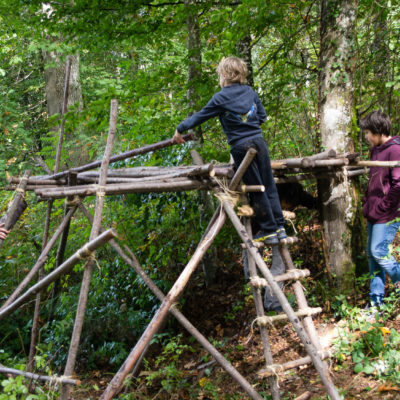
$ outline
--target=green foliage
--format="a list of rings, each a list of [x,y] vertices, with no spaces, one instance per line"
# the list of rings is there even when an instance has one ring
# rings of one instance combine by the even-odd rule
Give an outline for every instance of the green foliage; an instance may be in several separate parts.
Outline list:
[[[178,369],[177,362],[184,352],[193,352],[194,350],[188,345],[182,343],[182,335],[170,338],[163,338],[163,335],[156,335],[152,343],[160,341],[163,349],[161,354],[156,358],[155,363],[156,371],[152,371],[146,375],[146,382],[149,387],[153,387],[157,382],[166,393],[177,393],[181,388],[189,386],[188,382],[184,379],[184,373]]]
[[[376,311],[375,315],[347,303],[344,298],[340,298],[342,320],[341,327],[337,328],[339,334],[334,344],[335,350],[335,357],[338,363],[338,370],[341,364],[345,362],[346,358],[350,357],[353,364],[354,373],[363,373],[384,381],[389,381],[398,385],[400,382],[400,376],[397,366],[400,359],[400,335],[395,329],[386,327],[387,320],[396,309],[399,303],[398,293],[392,293],[388,298],[385,306]]]

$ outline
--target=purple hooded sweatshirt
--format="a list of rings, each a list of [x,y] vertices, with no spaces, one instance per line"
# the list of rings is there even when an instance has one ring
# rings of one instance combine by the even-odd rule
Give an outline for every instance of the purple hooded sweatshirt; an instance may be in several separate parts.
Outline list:
[[[363,215],[371,224],[386,223],[400,217],[400,167],[395,168],[375,167],[370,167],[368,188],[363,199]],[[388,140],[383,144],[379,146],[374,146],[371,151],[371,161],[400,161],[400,136],[394,136]]]

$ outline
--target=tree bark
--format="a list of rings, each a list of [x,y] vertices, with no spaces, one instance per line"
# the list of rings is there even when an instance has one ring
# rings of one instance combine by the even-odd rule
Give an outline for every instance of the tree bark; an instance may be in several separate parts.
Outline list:
[[[47,105],[47,110],[50,117],[56,114],[63,115],[64,102],[66,61],[60,57],[59,53],[43,51],[43,58],[46,65],[52,65],[45,69],[45,89]],[[67,56],[70,62],[68,93],[67,103],[65,109],[77,103],[81,107],[83,103],[81,86],[80,82],[79,61],[79,54]],[[88,160],[87,153],[81,150],[70,154],[68,160],[70,165],[80,165]],[[60,131],[61,121],[60,126],[54,127],[54,131]],[[69,137],[70,141],[73,138]],[[69,136],[73,136],[71,133]]]
[[[353,131],[354,112],[353,103],[353,85],[355,33],[354,33],[358,0],[343,1],[339,0],[323,0],[321,4],[321,25],[320,29],[321,41],[319,67],[319,114],[321,141],[322,147],[335,150],[338,154],[354,150],[354,145],[351,135]],[[353,262],[351,256],[351,226],[355,218],[355,196],[350,187],[347,177],[344,175],[318,181],[318,187],[326,249],[326,262],[329,269],[336,275],[338,287],[344,288],[345,282],[352,282],[345,277],[351,276],[353,269]]]

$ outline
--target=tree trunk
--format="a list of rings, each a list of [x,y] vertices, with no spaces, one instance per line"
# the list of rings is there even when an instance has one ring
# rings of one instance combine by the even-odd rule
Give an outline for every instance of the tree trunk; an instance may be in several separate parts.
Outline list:
[[[322,0],[321,7],[321,36],[319,86],[319,114],[321,141],[322,146],[327,149],[332,149],[339,153],[354,151],[354,144],[352,139],[354,115],[353,98],[353,82],[354,60],[355,36],[354,31],[358,1]],[[337,278],[338,287],[343,288],[352,281],[351,277],[354,269],[351,254],[351,227],[355,218],[356,199],[345,174],[328,179],[320,180],[318,184],[319,197],[321,204],[326,262],[329,269]]]
[[[252,62],[251,43],[251,39],[250,35],[247,35],[239,40],[237,44],[237,48],[238,56],[243,59],[246,63],[248,70],[248,75],[247,79],[248,85],[252,87],[254,86],[253,71]]]
[[[376,89],[375,92],[377,104],[386,113],[390,114],[391,108],[391,102],[392,88],[386,88],[386,82],[391,79],[390,75],[391,55],[389,48],[389,32],[387,24],[387,19],[389,8],[374,2],[372,3],[373,13],[373,29],[374,35],[371,50],[372,57],[375,82],[374,85]]]
[[[64,95],[65,74],[66,60],[60,58],[60,55],[54,52],[43,52],[44,61],[46,65],[53,65],[45,69],[45,87],[48,115],[52,116],[56,114],[62,115]],[[69,90],[67,107],[78,103],[81,108],[83,101],[80,81],[79,62],[79,55],[78,54],[70,56],[71,60],[71,68],[69,86]],[[80,148],[80,152],[75,152],[70,154],[68,162],[69,166],[82,164],[88,161],[87,153]],[[72,133],[70,133],[69,141],[72,141],[74,137]],[[60,127],[59,126],[52,128],[57,132],[59,131]]]

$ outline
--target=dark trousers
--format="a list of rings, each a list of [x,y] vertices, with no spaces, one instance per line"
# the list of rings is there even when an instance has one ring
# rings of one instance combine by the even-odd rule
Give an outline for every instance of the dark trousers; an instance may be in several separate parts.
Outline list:
[[[248,140],[238,145],[231,146],[231,153],[235,163],[236,170],[246,154],[248,149],[252,147],[257,150],[257,154],[243,176],[243,182],[247,185],[265,185],[265,192],[259,192],[249,193],[250,203],[255,212],[257,222],[261,230],[270,233],[275,232],[278,226],[284,226],[284,220],[277,190],[273,177],[270,161],[268,149],[264,139],[259,137]]]

